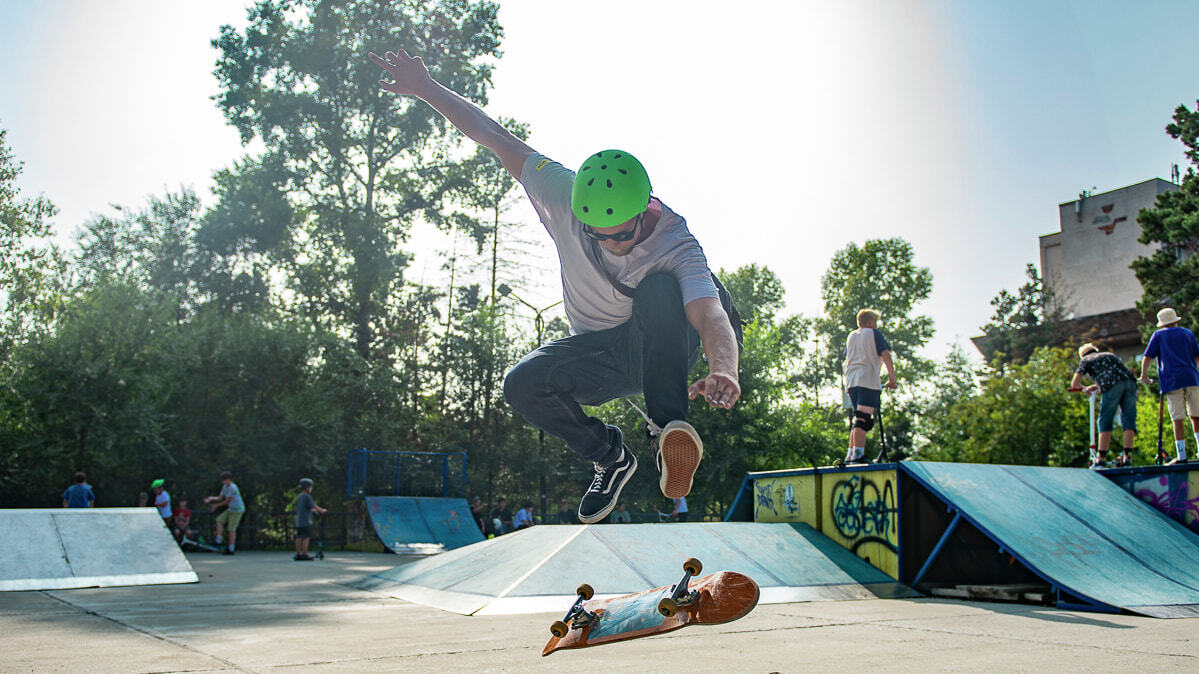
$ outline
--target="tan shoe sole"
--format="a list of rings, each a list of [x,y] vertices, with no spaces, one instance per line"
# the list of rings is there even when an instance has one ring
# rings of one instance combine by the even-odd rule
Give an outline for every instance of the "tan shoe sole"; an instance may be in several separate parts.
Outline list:
[[[694,475],[703,456],[702,442],[692,426],[686,422],[676,420],[668,423],[663,429],[659,439],[659,450],[660,454],[659,467],[661,471],[660,486],[662,493],[668,498],[686,497],[692,488]]]

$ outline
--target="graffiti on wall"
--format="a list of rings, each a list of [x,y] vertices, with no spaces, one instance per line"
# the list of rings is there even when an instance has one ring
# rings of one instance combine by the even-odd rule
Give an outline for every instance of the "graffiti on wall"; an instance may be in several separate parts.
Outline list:
[[[754,482],[756,509],[759,513],[767,509],[775,516],[780,516],[780,506],[783,512],[790,515],[799,515],[800,508],[795,491],[795,486],[791,481],[773,480],[759,480]]]
[[[1137,480],[1132,480],[1122,485],[1126,489],[1158,510],[1199,534],[1199,493],[1192,493],[1188,472],[1174,472]]]
[[[847,540],[852,541],[852,550],[856,553],[864,544],[879,543],[891,551],[897,551],[898,538],[897,513],[894,485],[894,472],[883,479],[864,477],[859,473],[835,482],[829,498],[831,520],[838,533]]]

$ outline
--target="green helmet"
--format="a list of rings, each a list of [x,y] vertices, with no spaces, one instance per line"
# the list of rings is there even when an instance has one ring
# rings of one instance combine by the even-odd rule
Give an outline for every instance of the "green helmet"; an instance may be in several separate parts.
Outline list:
[[[162,479],[156,479],[151,483],[151,487],[154,488],[162,487],[165,485],[165,481]]]
[[[597,228],[609,228],[618,226],[644,212],[648,206],[651,189],[649,178],[642,164],[629,153],[619,150],[605,150],[594,154],[583,163],[575,177],[571,194],[571,208],[576,217],[585,224]]]

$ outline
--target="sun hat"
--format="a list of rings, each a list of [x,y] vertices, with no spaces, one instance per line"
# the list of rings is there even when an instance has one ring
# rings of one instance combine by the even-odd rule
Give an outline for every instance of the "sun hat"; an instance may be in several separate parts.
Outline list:
[[[1173,308],[1168,307],[1159,311],[1157,315],[1158,320],[1157,327],[1165,327],[1180,322],[1180,319]]]

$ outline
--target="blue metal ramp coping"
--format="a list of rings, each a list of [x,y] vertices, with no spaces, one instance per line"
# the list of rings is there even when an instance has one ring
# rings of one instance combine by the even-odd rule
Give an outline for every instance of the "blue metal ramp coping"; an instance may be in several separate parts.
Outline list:
[[[916,462],[903,462],[900,469],[915,485],[900,487],[905,510],[900,531],[901,563],[900,579],[917,587],[928,580],[953,548],[961,544],[963,529],[967,524],[986,538],[1056,590],[1059,607],[1111,612],[1125,610],[1156,617],[1199,617],[1199,537],[1095,472],[1083,469]],[[913,528],[933,518],[919,518],[908,491],[924,489],[944,506],[948,520],[931,550],[914,555]]]
[[[575,589],[582,581],[592,585],[600,597],[619,596],[674,582],[686,557],[696,557],[704,564],[703,575],[723,570],[738,571],[752,577],[762,589],[761,603],[909,596],[918,595],[804,524],[726,523],[685,523],[681,524],[579,525],[540,525],[431,557],[416,560],[363,580],[362,586],[408,600],[463,614],[508,614],[565,610],[575,598]]]

